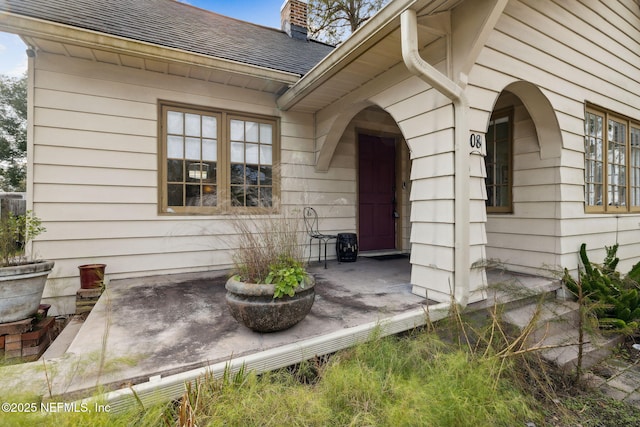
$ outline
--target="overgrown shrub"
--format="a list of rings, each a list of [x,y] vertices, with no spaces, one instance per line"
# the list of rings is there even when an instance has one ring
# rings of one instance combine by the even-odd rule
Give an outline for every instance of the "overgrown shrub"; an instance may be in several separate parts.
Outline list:
[[[5,267],[5,266],[16,265],[26,262],[24,255],[25,244],[47,230],[42,226],[40,218],[34,215],[32,211],[28,211],[23,215],[17,215],[10,213],[0,221],[0,266]]]
[[[232,224],[238,235],[238,247],[235,251],[233,260],[235,273],[239,275],[241,280],[253,283],[264,283],[271,272],[285,267],[284,261],[289,261],[287,267],[296,266],[304,267],[304,247],[300,243],[300,219],[293,217],[279,217],[264,215],[262,216],[243,216],[235,219]]]
[[[623,277],[616,269],[620,258],[616,256],[618,244],[606,248],[606,256],[602,265],[595,264],[590,261],[586,252],[586,244],[582,243],[579,254],[583,269],[579,270],[577,279],[571,276],[565,267],[564,271],[563,280],[568,289],[575,295],[579,295],[581,286],[583,296],[586,302],[592,306],[601,328],[630,333],[637,331],[640,320],[640,298],[639,294],[640,262],[635,265],[627,275]]]

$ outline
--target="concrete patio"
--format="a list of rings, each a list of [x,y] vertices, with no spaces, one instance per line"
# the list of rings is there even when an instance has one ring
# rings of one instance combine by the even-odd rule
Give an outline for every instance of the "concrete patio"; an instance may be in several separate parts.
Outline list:
[[[117,385],[128,382],[137,383],[158,375],[165,376],[280,346],[364,323],[380,321],[386,317],[418,307],[426,303],[424,299],[410,293],[408,258],[383,261],[364,259],[348,264],[331,263],[328,269],[312,268],[317,281],[315,303],[310,314],[300,323],[285,331],[273,333],[256,333],[239,324],[229,313],[225,303],[225,276],[218,273],[200,273],[113,281],[68,348],[67,353],[88,357],[104,353],[105,363],[119,368],[103,373],[100,383]],[[67,392],[91,388],[96,385],[96,378],[79,376]]]
[[[130,386],[135,385],[136,395],[146,403],[179,396],[185,382],[213,367],[238,369],[241,365],[261,371],[289,365],[319,354],[327,354],[367,338],[378,324],[385,335],[408,330],[425,323],[425,311],[428,301],[411,293],[409,257],[360,258],[354,263],[330,262],[327,270],[316,264],[310,269],[316,278],[316,301],[310,314],[299,324],[285,331],[266,334],[256,333],[237,323],[229,314],[224,301],[225,276],[218,272],[171,275],[111,281],[99,301],[85,321],[57,339],[70,342],[64,354],[44,354],[46,360],[3,368],[0,377],[0,386],[4,389],[70,398],[83,398],[91,395],[99,389],[121,389],[110,394],[110,401],[127,406],[125,394],[131,397]],[[527,276],[516,276],[493,271],[488,274],[490,282],[509,281],[528,293],[552,290],[558,285],[551,280]],[[492,293],[486,302],[474,304],[477,309],[501,299],[500,293]],[[57,342],[58,353],[65,350],[61,344]],[[27,375],[30,381],[22,381]]]

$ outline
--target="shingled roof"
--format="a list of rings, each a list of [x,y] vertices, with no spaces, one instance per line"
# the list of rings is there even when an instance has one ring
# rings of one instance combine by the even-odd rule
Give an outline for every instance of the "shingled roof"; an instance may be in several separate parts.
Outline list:
[[[316,41],[291,38],[283,31],[246,22],[201,9],[173,0],[2,0],[0,4],[0,10],[16,14],[135,40],[281,71],[303,75],[330,53],[333,47]]]

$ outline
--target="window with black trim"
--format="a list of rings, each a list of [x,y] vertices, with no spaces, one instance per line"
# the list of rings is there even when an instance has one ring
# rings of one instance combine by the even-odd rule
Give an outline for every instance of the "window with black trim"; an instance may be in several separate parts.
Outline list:
[[[487,195],[486,206],[488,213],[508,213],[512,212],[512,117],[512,109],[496,111],[492,116],[486,134],[486,146],[485,167],[487,175],[485,182]]]
[[[279,180],[275,166],[279,160],[278,121],[274,118],[167,103],[160,103],[160,132],[159,167],[160,209],[162,213],[206,214],[274,207],[274,198],[277,194]]]
[[[587,107],[585,113],[585,208],[586,212],[614,213],[640,211],[640,123],[609,111],[594,107]]]

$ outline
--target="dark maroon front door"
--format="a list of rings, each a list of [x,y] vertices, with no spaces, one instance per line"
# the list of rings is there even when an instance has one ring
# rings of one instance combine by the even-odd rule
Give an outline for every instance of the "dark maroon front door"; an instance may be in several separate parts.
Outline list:
[[[358,175],[359,197],[359,250],[366,251],[388,249],[395,249],[395,140],[391,138],[378,137],[360,134],[359,139],[359,170]]]

